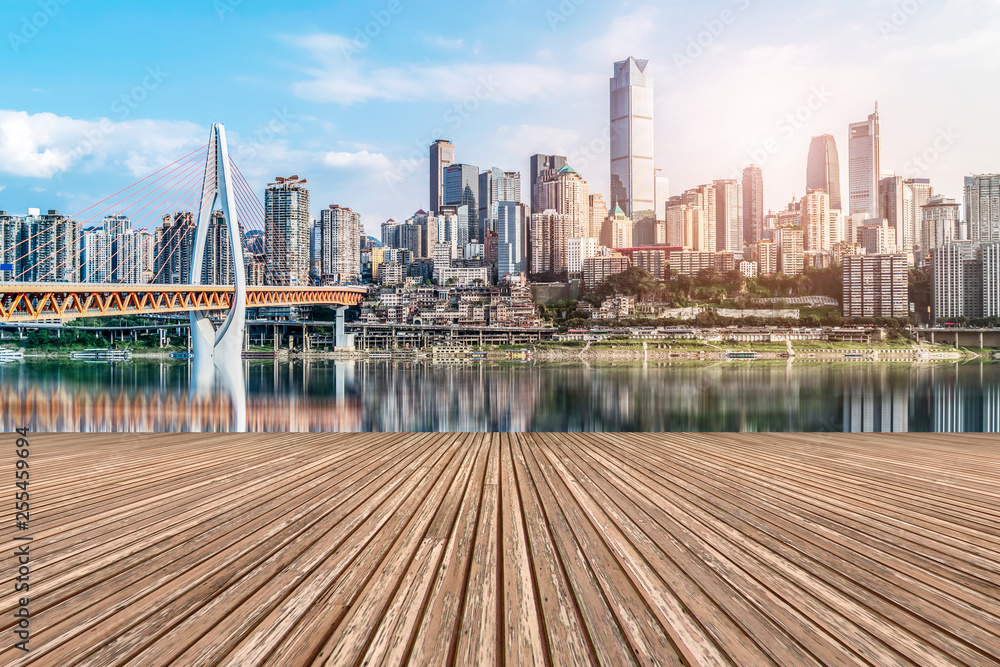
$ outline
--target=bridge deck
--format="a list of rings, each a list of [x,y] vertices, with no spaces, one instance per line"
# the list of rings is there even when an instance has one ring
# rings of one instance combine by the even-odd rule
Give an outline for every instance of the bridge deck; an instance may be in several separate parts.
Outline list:
[[[72,435],[32,437],[31,652],[23,656],[11,647],[12,595],[3,596],[1,664],[171,665],[444,664],[764,664],[985,665],[1000,662],[1000,448],[987,436],[683,435],[508,435],[454,434],[88,436]],[[3,457],[0,477],[12,479],[10,455]]]

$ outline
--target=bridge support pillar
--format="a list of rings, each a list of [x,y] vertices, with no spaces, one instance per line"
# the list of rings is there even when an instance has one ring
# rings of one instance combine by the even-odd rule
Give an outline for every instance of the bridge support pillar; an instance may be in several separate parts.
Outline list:
[[[355,349],[354,334],[346,334],[345,329],[345,314],[348,306],[341,306],[336,309],[335,336],[335,347],[341,349]]]

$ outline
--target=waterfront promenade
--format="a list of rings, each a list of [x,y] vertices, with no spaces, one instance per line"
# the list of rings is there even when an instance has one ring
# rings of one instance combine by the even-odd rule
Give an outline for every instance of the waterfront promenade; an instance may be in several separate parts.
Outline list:
[[[13,650],[14,596],[2,597],[0,665],[346,665],[350,664],[569,665],[994,665],[1000,662],[1000,453],[995,436],[772,434],[523,434],[31,435],[31,652]],[[13,481],[14,456],[0,460],[0,477]],[[10,565],[0,575],[8,592],[15,574]]]

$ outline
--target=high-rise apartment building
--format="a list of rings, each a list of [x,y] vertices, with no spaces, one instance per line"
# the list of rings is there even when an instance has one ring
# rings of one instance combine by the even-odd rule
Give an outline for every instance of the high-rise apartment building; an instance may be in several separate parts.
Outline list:
[[[878,217],[878,184],[881,177],[880,142],[880,130],[877,103],[874,111],[866,121],[849,124],[849,213],[868,212],[870,217]]]
[[[716,250],[740,254],[743,249],[743,231],[744,225],[742,184],[737,180],[714,180],[716,215]]]
[[[264,204],[266,217],[265,250],[271,284],[280,285],[309,285],[309,255],[310,241],[309,234],[311,219],[309,204],[309,190],[304,187],[305,181],[297,176],[278,177],[266,187]]]
[[[588,183],[571,166],[566,165],[557,172],[547,171],[541,174],[537,195],[540,212],[550,209],[569,217],[569,237],[585,237],[590,227],[590,200]]]
[[[589,199],[590,211],[590,222],[587,236],[591,237],[600,238],[601,230],[608,214],[608,209],[607,204],[601,194],[597,193],[590,195]]]
[[[57,210],[49,210],[47,214],[39,216],[37,226],[38,257],[35,269],[37,273],[36,280],[44,282],[78,282],[79,278],[79,226],[64,215],[59,214]]]
[[[786,275],[797,275],[803,273],[804,267],[803,230],[799,227],[784,227],[776,230],[778,252],[779,270]]]
[[[944,246],[959,240],[960,206],[954,199],[938,196],[934,196],[925,204],[921,208],[921,221],[922,235],[925,240],[925,249],[930,252],[935,248]]]
[[[433,255],[434,247],[439,241],[440,227],[438,217],[433,214],[421,209],[405,222],[420,227],[421,246],[416,256],[423,259],[432,259]]]
[[[827,251],[831,250],[829,196],[825,190],[815,189],[810,191],[801,199],[800,220],[804,236],[803,242],[805,251]]]
[[[534,274],[547,273],[564,273],[567,269],[568,240],[571,236],[569,232],[571,225],[570,216],[559,213],[552,208],[541,212],[531,214],[530,229],[530,272]]]
[[[968,224],[968,238],[973,241],[984,242],[1000,241],[1000,174],[986,174],[965,177],[965,219]]]
[[[494,167],[481,173],[479,177],[479,239],[486,239],[486,232],[497,233],[497,205],[502,201],[521,202],[521,176],[519,172],[506,172],[498,168]]]
[[[452,164],[444,169],[444,204],[459,207],[468,207],[464,214],[460,210],[459,215],[464,218],[464,231],[460,229],[459,247],[479,239],[479,207],[478,203],[479,183],[479,170],[476,166],[464,164]]]
[[[843,313],[845,317],[879,317],[906,318],[908,314],[908,269],[906,257],[902,254],[881,254],[845,256],[843,260]]]
[[[899,253],[913,253],[916,236],[917,223],[915,216],[918,212],[915,206],[913,185],[911,181],[899,176],[891,176],[879,180],[879,216],[887,221],[890,226],[895,230]]]
[[[155,230],[154,253],[154,282],[161,284],[191,284],[190,279],[196,232],[196,223],[192,212],[177,212],[162,216],[162,224]],[[92,272],[94,282],[99,282],[97,274]]]
[[[932,260],[932,317],[935,322],[953,321],[958,318],[982,317],[983,300],[983,272],[982,249],[979,243],[967,240],[954,242],[933,248],[931,252]]]
[[[363,226],[360,214],[349,208],[334,204],[321,211],[320,225],[320,273],[322,282],[346,283],[357,282],[361,279],[361,263],[360,250]]]
[[[835,139],[832,135],[826,134],[813,137],[810,144],[807,163],[806,184],[806,190],[819,189],[825,190],[829,196],[831,209],[842,209],[839,159]]]
[[[604,227],[602,231],[601,244],[610,248],[625,248],[633,246],[633,223],[626,215],[620,206],[616,205],[612,210],[607,219]]]
[[[589,237],[581,238],[569,238],[567,244],[567,272],[570,279],[582,277],[582,268],[584,260],[597,256],[599,243],[597,238]]]
[[[528,236],[527,232],[529,212],[528,206],[518,201],[510,200],[499,202],[497,206],[498,256],[498,281],[502,282],[509,277],[515,277],[527,272],[527,264]]]
[[[430,147],[430,175],[430,188],[429,209],[431,213],[437,213],[444,202],[444,169],[455,163],[455,147],[450,141],[438,138]]]
[[[764,217],[763,202],[763,186],[762,171],[757,165],[749,165],[742,172],[743,219],[743,242],[749,244],[758,243],[763,237],[763,221]]]
[[[611,178],[611,191],[610,206],[620,205],[634,223],[642,223],[648,218],[654,218],[655,203],[653,114],[654,100],[652,75],[648,70],[648,60],[640,60],[630,57],[614,64],[613,76],[610,80]]]
[[[912,194],[912,207],[913,211],[912,216],[914,228],[913,239],[913,244],[916,249],[919,249],[921,255],[926,255],[927,242],[924,234],[925,230],[922,221],[922,207],[929,202],[934,193],[929,179],[925,178],[914,178],[906,181],[908,184]]]
[[[539,212],[543,210],[539,203],[538,194],[539,190],[538,186],[545,172],[557,172],[567,165],[567,157],[558,155],[550,155],[536,154],[531,156],[530,161],[530,207],[532,212]]]
[[[234,270],[227,223],[222,210],[213,211],[208,227],[205,251],[202,266],[202,283],[209,285],[230,285],[234,283]]]

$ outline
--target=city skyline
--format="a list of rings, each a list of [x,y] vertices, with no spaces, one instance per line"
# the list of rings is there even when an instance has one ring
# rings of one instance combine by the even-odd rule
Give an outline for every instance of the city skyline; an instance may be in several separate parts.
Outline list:
[[[531,154],[564,154],[595,191],[610,196],[607,74],[611,64],[632,56],[646,60],[656,81],[655,164],[670,181],[673,193],[723,178],[738,178],[744,164],[757,156],[766,182],[764,208],[778,210],[789,197],[805,195],[802,176],[811,137],[831,133],[845,152],[848,124],[869,112],[875,99],[880,102],[883,165],[906,177],[930,177],[938,192],[958,198],[964,174],[993,172],[988,147],[995,132],[985,115],[991,92],[968,77],[969,104],[960,109],[946,100],[927,99],[918,118],[909,113],[918,84],[946,74],[951,82],[964,76],[960,63],[972,58],[996,68],[991,36],[1000,32],[1000,6],[954,2],[894,17],[891,6],[821,4],[807,14],[734,2],[717,10],[695,7],[657,8],[631,3],[618,10],[581,4],[564,16],[558,8],[515,8],[489,25],[492,29],[518,22],[526,36],[504,45],[473,29],[451,34],[454,21],[440,9],[419,13],[404,5],[385,6],[382,27],[371,11],[339,4],[325,8],[309,3],[279,16],[246,3],[224,2],[225,12],[182,1],[165,23],[183,33],[171,51],[126,39],[142,66],[111,66],[94,49],[75,55],[70,65],[58,57],[91,27],[100,38],[103,7],[88,15],[67,4],[25,43],[9,43],[4,59],[18,66],[1,88],[8,103],[0,114],[0,200],[8,211],[32,206],[73,212],[161,164],[184,147],[200,145],[208,117],[222,114],[232,129],[234,156],[258,193],[274,173],[302,172],[314,185],[314,218],[322,207],[335,202],[359,212],[370,235],[389,217],[399,219],[427,206],[427,146],[439,137],[453,141],[459,162],[527,173]],[[175,101],[205,81],[180,54],[187,40],[210,34],[222,45],[239,50],[228,31],[246,31],[268,46],[246,64],[228,64],[203,109]],[[37,6],[16,1],[5,8],[15,26]],[[69,75],[86,66],[88,94]],[[747,104],[720,104],[714,87]],[[225,92],[239,92],[241,109],[224,102]],[[128,20],[146,26],[152,19],[140,9]],[[517,47],[534,38],[535,49],[527,59]],[[340,98],[330,95],[332,75],[338,78]]]

